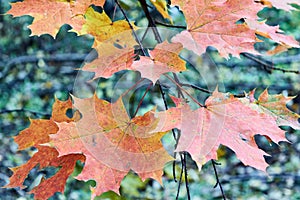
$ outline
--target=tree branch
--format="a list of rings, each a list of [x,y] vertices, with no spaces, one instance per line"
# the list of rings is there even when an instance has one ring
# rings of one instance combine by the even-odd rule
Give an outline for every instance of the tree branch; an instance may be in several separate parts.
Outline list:
[[[156,24],[167,27],[174,28],[186,29],[186,26],[182,26],[169,24],[163,23],[164,22],[155,21]]]
[[[217,163],[212,159],[213,160],[211,160],[215,175],[216,179],[216,183],[214,187],[215,189],[219,184],[219,187],[221,191],[223,200],[226,200],[226,197],[223,190],[222,186],[220,182],[216,168],[216,167],[215,165],[219,163]]]
[[[248,59],[249,59],[250,62],[233,63],[233,64],[227,62],[225,63],[217,63],[223,65],[233,67],[237,65],[242,65],[249,66],[249,65],[257,67],[261,67],[266,71],[269,73],[272,73],[272,71],[280,71],[284,73],[289,73],[300,74],[300,70],[294,70],[284,69],[276,67],[274,67],[275,64],[273,63],[280,64],[285,64],[293,62],[299,62],[300,60],[300,53],[299,55],[283,57],[275,58],[271,60],[267,60],[263,58],[258,57],[248,53],[241,53],[241,55]]]
[[[125,19],[128,23],[128,24],[130,27],[134,35],[134,36],[140,47],[144,56],[146,56],[146,53],[145,49],[144,49],[142,44],[137,35],[132,25],[131,24],[129,19],[126,14],[124,10],[119,3],[118,0],[115,0],[115,2],[118,6],[122,13],[125,18]]]
[[[138,1],[142,4],[141,5],[146,17],[147,18],[149,23],[148,27],[150,27],[151,28],[158,43],[162,43],[162,39],[157,29],[155,22],[151,16],[150,11],[149,13],[148,7],[146,1],[147,0],[140,0]]]

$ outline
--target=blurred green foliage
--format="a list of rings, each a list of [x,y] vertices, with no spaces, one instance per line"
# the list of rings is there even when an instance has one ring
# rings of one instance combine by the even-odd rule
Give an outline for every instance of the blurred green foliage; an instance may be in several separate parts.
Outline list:
[[[11,136],[15,136],[20,131],[29,126],[29,118],[49,118],[51,114],[51,108],[55,96],[61,99],[67,99],[69,93],[76,93],[83,96],[89,96],[95,89],[99,97],[106,99],[115,99],[132,85],[132,81],[125,87],[115,90],[118,81],[136,80],[141,76],[135,72],[119,72],[108,80],[102,79],[85,86],[77,92],[74,86],[76,78],[90,79],[90,74],[84,74],[78,75],[75,69],[81,67],[83,60],[88,52],[90,57],[94,56],[91,48],[93,41],[92,37],[86,36],[77,37],[75,33],[69,32],[70,26],[64,25],[55,39],[48,35],[36,36],[29,37],[31,31],[26,28],[33,20],[28,16],[17,18],[7,15],[0,15],[0,126],[0,186],[7,184],[9,177],[12,173],[8,168],[24,164],[36,149],[30,149],[19,152]],[[265,157],[271,165],[268,169],[269,176],[250,167],[243,166],[236,158],[230,149],[222,147],[219,152],[221,165],[217,168],[226,196],[230,199],[300,199],[300,139],[299,132],[284,127],[287,131],[287,138],[291,143],[270,144],[260,136],[256,138],[261,148],[274,157]],[[279,71],[267,71],[260,65],[242,56],[241,59],[233,58],[226,60],[220,57],[213,48],[209,48],[207,54],[200,58],[186,50],[180,55],[191,62],[187,65],[188,71],[179,74],[180,80],[213,90],[218,85],[224,91],[239,93],[257,88],[258,92],[268,87],[272,93],[282,93],[292,95],[298,95],[300,87],[299,75],[291,73],[283,73]],[[172,165],[168,164],[165,169],[165,174],[163,178],[164,188],[158,182],[151,180],[143,181],[131,171],[122,181],[120,191],[122,197],[113,192],[105,193],[96,199],[175,199],[179,183],[173,182]],[[216,181],[211,163],[205,164],[200,172],[190,158],[188,164],[188,177],[192,199],[221,199],[221,194],[219,188],[213,188]],[[275,9],[267,9],[261,11],[260,16],[268,19],[267,23],[274,25],[279,24],[282,30],[300,40],[300,11],[295,11],[288,13]],[[36,167],[30,174],[24,183],[29,187],[23,191],[18,188],[10,189],[0,188],[0,199],[31,199],[34,197],[26,193],[36,185],[43,176],[48,177],[55,173],[55,169],[48,169],[39,171]],[[91,180],[86,183],[78,181],[70,176],[64,194],[56,194],[50,199],[89,199],[90,195],[89,187],[94,186],[95,182]],[[136,10],[139,6],[135,1],[123,0],[122,4],[131,19],[135,19],[137,26],[146,26],[147,22],[142,13]],[[154,105],[158,105],[158,109],[164,109],[158,88],[154,87],[145,99],[139,113],[143,113],[148,110]],[[145,83],[141,88],[129,94],[129,100],[126,104],[130,114],[133,114],[147,84]],[[276,67],[299,70],[299,60],[285,60],[285,62],[275,62]],[[176,25],[184,26],[185,22],[181,12],[175,7],[170,9],[170,13]],[[272,61],[281,58],[300,55],[297,48],[276,56],[264,58]],[[266,44],[256,44],[257,49],[263,52],[275,45],[268,40]],[[298,96],[289,106],[295,111],[299,113],[300,109],[300,97]],[[172,94],[176,92],[166,80],[162,79],[164,90]],[[197,91],[189,90],[191,94],[204,101],[207,95]],[[0,12],[5,13],[9,8],[9,1],[1,1]],[[183,183],[180,189],[179,199],[186,199],[186,191]],[[105,8],[112,17],[113,4],[109,0]],[[158,21],[164,22],[163,18],[153,9],[152,13]],[[178,161],[175,172],[179,180],[181,165]],[[74,175],[80,173],[83,164],[78,162]],[[121,12],[116,12],[115,20],[122,18]],[[61,54],[63,59],[57,59]]]

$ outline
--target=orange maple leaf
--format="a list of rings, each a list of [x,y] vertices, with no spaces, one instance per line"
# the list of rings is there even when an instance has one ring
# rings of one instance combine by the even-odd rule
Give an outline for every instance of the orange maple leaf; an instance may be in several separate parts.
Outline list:
[[[88,99],[80,99],[74,98],[74,106],[82,113],[82,117],[78,122],[64,123],[57,123],[59,130],[56,134],[51,135],[51,139],[49,145],[54,146],[58,151],[60,156],[71,154],[75,154],[82,153],[86,158],[84,169],[77,179],[82,180],[88,180],[92,179],[97,181],[96,187],[92,189],[92,198],[109,190],[112,190],[118,193],[119,185],[122,179],[128,172],[131,169],[137,173],[143,180],[147,178],[152,178],[162,183],[161,177],[163,173],[163,168],[165,164],[173,159],[162,146],[161,139],[166,132],[151,132],[158,123],[158,119],[154,117],[154,113],[151,111],[142,116],[140,116],[130,119],[127,113],[121,98],[114,103],[110,103],[95,96]]]
[[[184,12],[187,24],[187,30],[182,32],[174,37],[171,41],[182,43],[184,47],[195,52],[196,54],[200,55],[205,52],[207,47],[210,46],[216,47],[222,57],[226,57],[230,54],[238,57],[241,52],[257,53],[253,46],[256,41],[255,32],[245,25],[241,24],[236,24],[237,21],[242,18],[257,19],[257,12],[263,8],[263,6],[254,2],[253,0],[248,0],[244,1],[234,0],[221,1],[213,0],[209,1],[199,0],[183,1],[185,0],[172,0],[173,5],[178,5],[183,12]]]
[[[71,154],[60,157],[58,157],[58,152],[54,148],[41,146],[39,144],[45,143],[49,142],[49,135],[54,134],[59,130],[55,122],[56,121],[61,122],[63,121],[68,122],[78,120],[78,113],[75,113],[73,118],[67,118],[66,113],[67,109],[72,109],[72,104],[70,99],[64,102],[56,100],[53,106],[52,118],[49,120],[30,120],[31,122],[30,127],[20,132],[20,134],[14,138],[16,143],[19,145],[19,150],[25,149],[31,147],[36,147],[38,150],[28,162],[20,166],[12,168],[13,174],[10,178],[10,183],[4,187],[17,187],[24,188],[23,183],[31,170],[39,164],[39,170],[50,166],[55,167],[62,167],[53,177],[46,179],[42,179],[41,183],[29,192],[34,194],[36,199],[47,199],[52,196],[56,192],[64,192],[64,188],[67,179],[73,171],[77,160],[84,161],[85,157],[80,154]]]
[[[180,51],[183,49],[181,44],[179,43],[169,43],[166,41],[162,43],[157,45],[150,53],[151,57],[141,56],[139,60],[133,62],[132,67],[133,68],[141,73],[141,76],[150,80],[154,83],[158,80],[161,75],[168,72],[176,72],[185,71],[186,69],[186,62],[182,59],[179,56]]]
[[[113,36],[107,40],[102,42],[95,47],[95,49],[98,55],[96,59],[89,63],[85,63],[81,70],[85,71],[89,71],[95,73],[94,79],[101,77],[105,78],[109,78],[115,73],[122,70],[133,70],[132,65],[135,55],[134,51],[134,47],[137,43],[135,41],[132,37],[131,32],[124,32],[124,33]]]
[[[39,35],[48,33],[54,37],[55,37],[57,33],[62,25],[67,24],[71,25],[75,30],[80,30],[85,21],[84,16],[89,6],[93,4],[99,6],[103,6],[105,1],[103,0],[78,0],[74,1],[62,0],[25,0],[22,2],[11,3],[12,8],[6,14],[11,14],[15,17],[25,15],[31,15],[34,19],[32,25],[27,26],[31,29],[33,35]]]
[[[134,46],[136,43],[133,39],[133,37],[130,41],[131,33],[125,32],[127,33],[120,34],[123,36],[130,35],[125,41],[121,42],[121,48],[117,48],[112,44],[116,41],[120,41],[119,36],[113,37],[97,46],[98,58],[94,60],[90,63],[85,64],[81,70],[95,72],[94,79],[101,77],[107,78],[111,76],[115,73],[122,70],[130,70],[139,71],[141,74],[141,76],[150,80],[154,83],[158,80],[161,75],[168,72],[178,72],[186,70],[186,62],[180,58],[178,54],[182,49],[182,45],[179,43],[172,43],[164,42],[158,45],[152,50],[150,52],[151,57],[141,56],[139,60],[134,61]]]

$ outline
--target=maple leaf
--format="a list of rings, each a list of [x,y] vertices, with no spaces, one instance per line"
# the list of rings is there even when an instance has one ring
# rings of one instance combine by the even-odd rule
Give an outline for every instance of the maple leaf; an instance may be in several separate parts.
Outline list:
[[[257,21],[246,19],[245,20],[245,21],[249,27],[253,30],[255,30],[257,34],[267,38],[271,39],[275,42],[279,43],[282,46],[289,48],[293,47],[298,48],[300,47],[299,44],[293,37],[282,34],[284,32],[278,28],[280,27],[278,26],[270,26],[265,24],[265,21]]]
[[[281,130],[278,126],[283,125],[288,125],[299,129],[297,122],[298,115],[289,111],[285,106],[286,102],[291,99],[280,96],[268,96],[266,91],[262,94],[256,102],[252,95],[248,98],[236,98],[230,95],[216,91],[205,101],[205,106],[195,110],[191,110],[189,106],[182,100],[174,98],[177,106],[166,111],[157,114],[161,120],[156,128],[162,131],[175,127],[181,129],[181,134],[176,151],[186,151],[190,153],[193,159],[197,162],[199,167],[211,159],[217,159],[217,150],[220,144],[224,145],[232,149],[243,163],[264,171],[268,165],[265,161],[263,156],[268,154],[258,148],[253,137],[258,134],[263,135],[276,143],[280,141],[286,141],[285,136],[285,131]]]
[[[132,67],[133,68],[141,73],[141,76],[146,78],[150,80],[154,83],[158,80],[161,75],[168,72],[178,72],[186,70],[186,62],[180,58],[178,54],[182,49],[182,45],[179,43],[169,43],[166,41],[162,43],[157,45],[154,50],[153,49],[150,53],[152,58],[143,56],[140,57],[140,60],[136,61],[133,62]]]
[[[95,73],[94,79],[101,77],[105,78],[109,78],[115,73],[122,70],[133,70],[132,65],[135,55],[134,51],[134,47],[137,43],[135,41],[132,37],[131,32],[125,32],[120,35],[116,35],[109,39],[101,43],[95,48],[99,56],[90,63],[85,63],[81,70],[85,71],[89,71]],[[116,44],[122,48],[117,48],[114,44]],[[124,38],[128,38],[125,41]]]
[[[61,167],[59,171],[53,176],[47,179],[42,179],[41,183],[29,192],[34,194],[36,199],[47,199],[52,196],[56,192],[64,192],[64,188],[67,179],[73,171],[77,160],[84,161],[85,157],[80,154],[70,154],[62,157],[58,157],[58,152],[54,148],[41,146],[38,144],[49,142],[49,134],[54,134],[59,130],[54,120],[68,122],[77,120],[79,116],[77,111],[71,119],[66,116],[66,111],[72,108],[72,104],[70,99],[64,102],[56,100],[53,106],[52,118],[49,120],[30,120],[31,124],[28,128],[20,132],[20,134],[14,138],[15,142],[19,145],[19,150],[25,149],[31,147],[36,147],[38,150],[27,163],[17,167],[11,168],[13,174],[10,178],[10,183],[4,187],[17,187],[24,188],[23,183],[31,170],[39,164],[39,170],[50,166],[55,167]]]
[[[91,7],[90,6],[85,14],[85,20],[86,20],[82,27],[83,28],[79,31],[74,31],[81,35],[85,34],[89,34],[92,35],[95,39],[93,47],[96,47],[104,41],[114,36],[127,31],[131,32],[131,28],[126,20],[120,20],[112,22],[108,15],[104,12],[100,13],[96,11]],[[138,28],[133,24],[131,24],[134,29]],[[124,39],[131,39],[129,38],[121,38]]]
[[[260,2],[264,5],[268,6],[269,7],[275,7],[279,9],[282,9],[286,11],[296,10],[296,8],[292,7],[291,4],[296,4],[300,5],[300,4],[299,0],[260,0]]]
[[[283,35],[281,30],[276,25],[275,27],[266,25],[264,22],[258,22],[257,12],[264,8],[263,6],[251,0],[244,1],[230,0],[220,2],[216,0],[210,1],[198,1],[194,0],[187,3],[181,0],[176,0],[172,3],[179,5],[185,14],[187,25],[187,30],[182,32],[174,37],[171,41],[176,42],[181,42],[184,47],[195,52],[196,54],[200,55],[205,52],[208,46],[212,46],[216,48],[223,57],[228,58],[229,54],[238,57],[241,52],[246,52],[255,54],[259,54],[255,50],[253,44],[260,40],[256,38],[255,33],[271,39],[287,48],[295,47],[299,48],[299,43],[290,36]],[[237,21],[241,19],[242,18],[247,22],[243,24],[237,24]]]
[[[187,24],[187,30],[183,31],[172,39],[173,42],[181,42],[185,48],[193,51],[197,54],[200,55],[205,52],[208,46],[213,46],[219,51],[220,55],[227,58],[229,54],[231,54],[238,57],[241,52],[257,53],[254,49],[253,45],[256,42],[255,31],[250,29],[249,27],[243,24],[235,24],[239,19],[244,18],[256,20],[257,18],[257,12],[263,8],[263,6],[254,2],[253,0],[240,1],[236,0],[218,1],[214,0],[210,1],[198,0],[192,0],[187,2],[182,0],[175,0],[171,2],[175,5],[179,5],[181,10],[184,12]]]
[[[122,179],[128,172],[131,169],[140,175],[143,180],[147,178],[153,178],[162,183],[161,177],[163,172],[163,168],[165,164],[173,159],[162,146],[161,137],[167,132],[159,132],[151,133],[158,122],[152,111],[148,112],[144,115],[130,119],[127,113],[121,98],[114,103],[110,103],[95,96],[88,99],[80,99],[74,98],[74,106],[82,113],[82,118],[76,122],[64,123],[57,123],[59,130],[57,134],[51,135],[51,140],[48,145],[54,146],[58,151],[60,156],[81,153],[86,157],[86,163],[82,173],[76,178],[80,180],[88,180],[92,179],[97,181],[96,187],[92,189],[93,197],[109,190],[112,190],[118,193],[119,184]]]
[[[168,72],[178,72],[186,70],[186,62],[180,58],[178,54],[182,49],[182,45],[179,43],[172,43],[164,42],[156,46],[150,53],[152,58],[144,56],[140,56],[140,60],[134,61],[134,55],[135,57],[133,45],[137,43],[129,37],[127,38],[129,39],[121,43],[124,48],[116,48],[111,44],[115,41],[119,41],[121,40],[113,38],[100,44],[97,48],[98,58],[94,60],[90,63],[85,64],[81,70],[95,72],[94,79],[101,77],[107,78],[111,76],[115,73],[122,70],[130,70],[139,71],[141,74],[141,76],[150,80],[154,83],[158,80],[161,75]],[[126,34],[122,34],[122,37],[126,36],[128,32]]]
[[[52,0],[25,0],[22,2],[11,3],[12,8],[6,14],[11,14],[15,17],[25,15],[31,15],[34,19],[32,24],[27,27],[31,29],[33,35],[39,35],[48,33],[54,37],[55,37],[57,33],[62,25],[67,24],[71,25],[75,30],[80,30],[85,21],[83,16],[88,8],[92,4],[99,6],[103,6],[105,1],[103,0],[80,0],[74,1],[62,0],[58,1]]]
[[[286,104],[294,98],[295,97],[286,97],[281,94],[279,95],[269,95],[267,90],[266,90],[262,93],[260,95],[257,100],[255,100],[254,95],[254,90],[249,93],[249,96],[251,104],[248,104],[252,107],[251,108],[256,110],[260,112],[267,113],[275,118],[276,122],[277,122],[278,126],[289,126],[295,129],[300,129],[300,125],[298,121],[298,120],[300,118],[299,114],[293,112],[286,107]]]

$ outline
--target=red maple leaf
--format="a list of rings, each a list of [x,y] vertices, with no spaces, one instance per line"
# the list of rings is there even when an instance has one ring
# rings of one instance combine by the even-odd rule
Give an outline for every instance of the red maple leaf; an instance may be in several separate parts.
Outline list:
[[[193,159],[197,162],[200,167],[210,159],[217,159],[217,150],[220,144],[224,145],[232,149],[243,163],[264,171],[268,165],[265,161],[263,156],[268,154],[258,148],[253,137],[258,134],[263,135],[276,143],[280,141],[286,141],[285,136],[285,131],[281,130],[278,126],[283,125],[289,125],[300,130],[300,126],[297,120],[300,116],[292,112],[287,109],[285,104],[291,98],[286,98],[280,95],[268,96],[267,92],[262,93],[258,100],[254,100],[253,93],[249,97],[241,98],[236,98],[229,94],[221,93],[216,91],[205,101],[205,106],[195,110],[191,110],[190,106],[180,99],[172,97],[178,106],[157,114],[161,120],[156,128],[162,131],[167,130],[173,127],[181,129],[181,134],[176,151],[186,151],[190,153]]]

